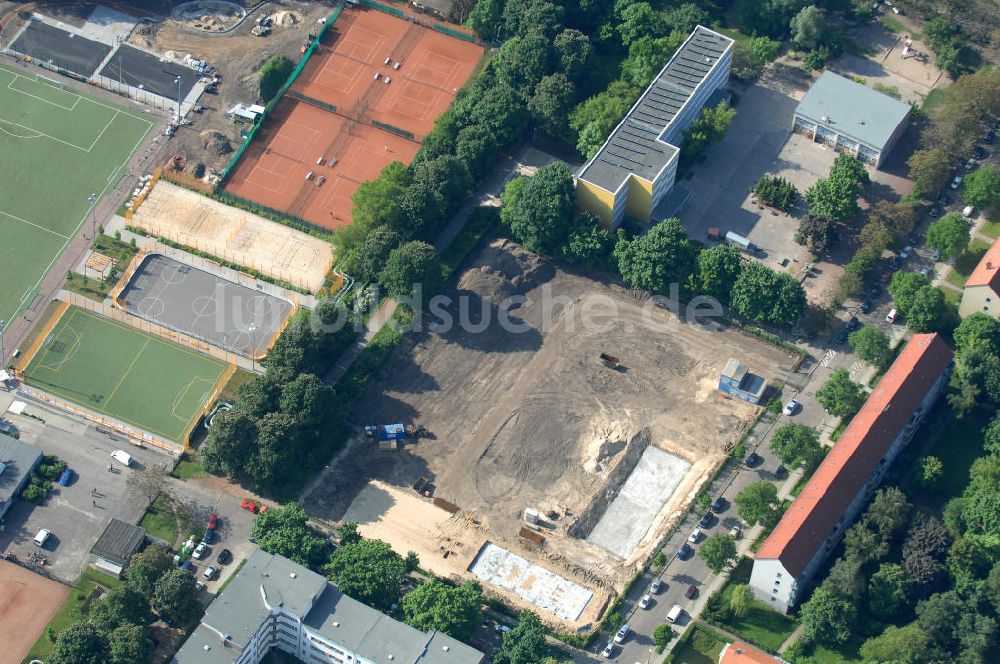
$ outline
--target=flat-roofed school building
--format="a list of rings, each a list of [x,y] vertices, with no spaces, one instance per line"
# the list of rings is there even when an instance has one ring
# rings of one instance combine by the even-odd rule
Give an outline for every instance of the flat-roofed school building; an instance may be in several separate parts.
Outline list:
[[[911,106],[905,103],[827,70],[810,88],[796,110],[793,121],[793,131],[841,152],[852,154],[865,163],[880,167],[906,128]]]
[[[712,95],[727,84],[733,53],[733,40],[702,26],[698,26],[668,62],[593,158],[587,162],[576,179],[576,201],[579,208],[594,213],[608,229],[617,227],[627,215],[648,222],[656,206],[674,186],[679,154],[684,132],[697,117]]]

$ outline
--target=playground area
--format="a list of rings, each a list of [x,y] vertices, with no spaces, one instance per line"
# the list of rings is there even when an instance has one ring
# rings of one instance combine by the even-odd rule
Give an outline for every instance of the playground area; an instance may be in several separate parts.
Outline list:
[[[354,8],[344,11],[325,34],[291,86],[262,125],[225,182],[226,192],[331,231],[351,222],[351,196],[361,183],[374,178],[392,161],[410,162],[438,116],[448,108],[458,90],[473,72],[484,51],[482,47],[374,9]]]
[[[118,299],[129,313],[243,356],[262,359],[292,313],[292,303],[227,280],[160,254],[151,254],[144,257],[127,282]]]
[[[0,320],[11,320],[35,298],[40,281],[89,216],[91,193],[100,198],[117,184],[128,162],[154,124],[151,120],[73,91],[63,82],[22,69],[0,65],[0,194],[0,281],[5,285],[0,291]]]
[[[326,241],[246,211],[222,203],[160,179],[155,185],[139,208],[133,213],[129,223],[147,233],[257,271],[268,276],[314,292],[322,287],[333,260],[331,245]]]
[[[53,396],[68,400],[92,412],[102,414],[173,442],[183,443],[192,428],[231,374],[232,365],[194,352],[160,338],[131,328],[80,308],[64,305],[54,312],[52,331],[42,329],[36,346],[26,352],[27,365],[23,372],[26,383]]]

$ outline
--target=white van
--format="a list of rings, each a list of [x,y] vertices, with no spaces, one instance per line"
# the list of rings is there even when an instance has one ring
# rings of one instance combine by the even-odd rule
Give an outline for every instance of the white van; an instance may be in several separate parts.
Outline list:
[[[683,608],[679,605],[674,605],[671,609],[667,615],[666,618],[667,621],[672,624],[676,622],[680,617],[683,612]]]
[[[39,547],[44,547],[44,546],[51,534],[47,529],[40,529],[33,539],[34,544]]]
[[[119,449],[112,452],[111,455],[114,460],[118,462],[127,467],[130,467],[132,463],[132,459],[130,455],[123,450]]]
[[[886,321],[890,323],[895,323],[898,313],[896,308],[892,308],[886,316]]]

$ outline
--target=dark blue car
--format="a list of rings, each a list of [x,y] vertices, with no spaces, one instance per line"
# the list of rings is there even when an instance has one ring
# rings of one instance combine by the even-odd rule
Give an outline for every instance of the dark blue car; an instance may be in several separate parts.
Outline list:
[[[685,542],[680,548],[676,556],[681,560],[686,560],[691,557],[693,553],[693,549]]]

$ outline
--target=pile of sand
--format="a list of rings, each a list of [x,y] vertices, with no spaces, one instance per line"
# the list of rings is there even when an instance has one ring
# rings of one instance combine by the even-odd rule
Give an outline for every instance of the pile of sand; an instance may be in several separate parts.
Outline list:
[[[300,15],[293,11],[281,10],[270,16],[275,25],[286,27],[293,26],[301,22],[302,19]]]
[[[535,287],[535,285],[552,277],[554,269],[551,263],[508,240],[497,240],[484,249],[476,262],[464,273],[459,281],[459,289],[470,291],[497,304],[515,295],[523,294]]]

